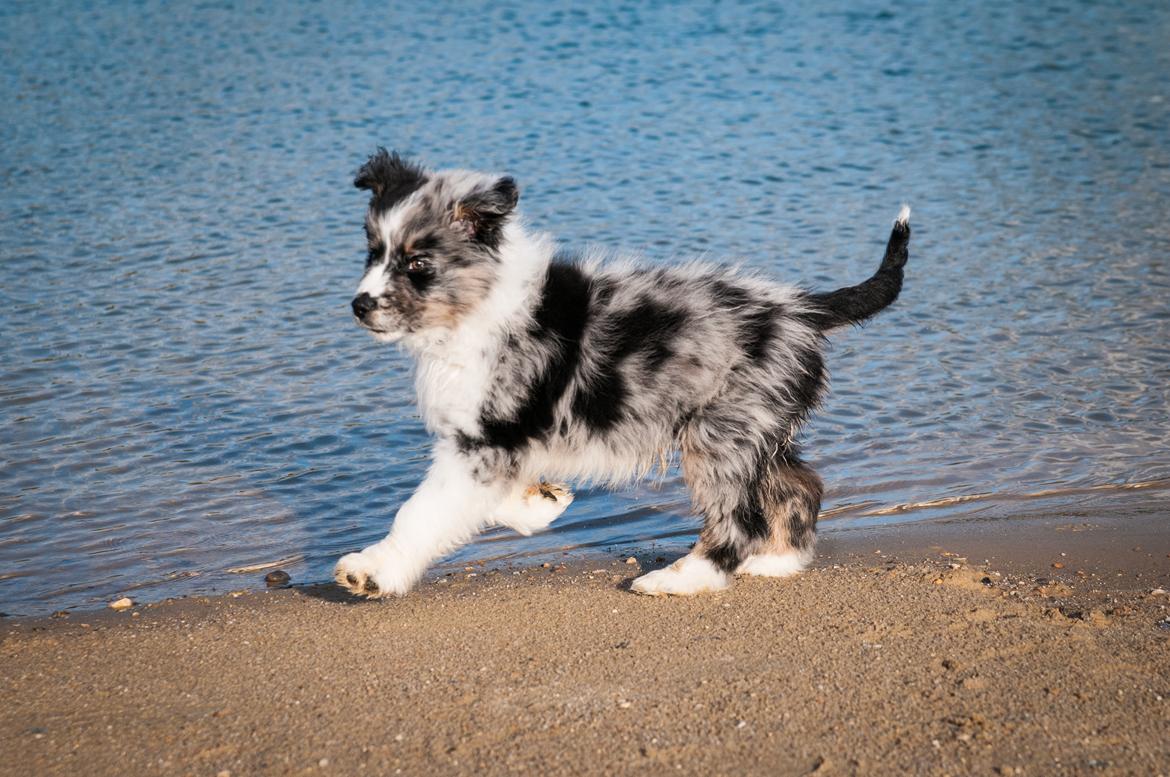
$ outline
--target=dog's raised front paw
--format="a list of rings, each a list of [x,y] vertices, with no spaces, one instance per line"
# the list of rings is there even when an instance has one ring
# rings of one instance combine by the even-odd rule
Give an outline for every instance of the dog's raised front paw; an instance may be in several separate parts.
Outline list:
[[[526,537],[545,528],[564,512],[574,499],[573,495],[566,486],[542,481],[538,484],[531,485],[518,495],[514,495],[498,509],[495,517],[496,523],[511,528]]]

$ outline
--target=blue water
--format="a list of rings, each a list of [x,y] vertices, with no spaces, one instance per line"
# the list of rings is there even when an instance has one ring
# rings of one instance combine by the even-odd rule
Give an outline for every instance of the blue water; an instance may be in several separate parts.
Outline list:
[[[913,203],[915,236],[904,298],[866,329],[839,335],[830,358],[835,391],[804,437],[809,456],[828,482],[824,530],[944,517],[957,508],[989,517],[1040,491],[1109,508],[1111,487],[1140,484],[1157,500],[1170,475],[1170,7],[1166,3],[882,2],[683,6],[599,2],[575,11],[546,4],[407,4],[7,2],[0,12],[0,610],[19,614],[98,604],[123,593],[144,599],[257,585],[259,574],[227,570],[280,560],[297,581],[324,579],[335,557],[377,539],[426,466],[427,439],[413,407],[409,362],[355,328],[347,307],[363,265],[362,194],[351,187],[352,171],[380,143],[435,164],[507,170],[520,181],[525,215],[572,246],[623,246],[661,263],[698,254],[738,258],[779,278],[829,288],[862,280],[873,268],[900,202]],[[500,531],[465,549],[457,559],[489,559],[685,539],[696,530],[676,473],[617,495],[586,489],[552,531],[524,541]]]

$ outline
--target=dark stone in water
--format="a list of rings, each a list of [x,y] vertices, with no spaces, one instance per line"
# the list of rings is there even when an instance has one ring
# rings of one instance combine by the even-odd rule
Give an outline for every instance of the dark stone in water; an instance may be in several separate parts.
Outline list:
[[[266,575],[264,579],[267,586],[272,587],[284,586],[289,584],[291,580],[290,574],[282,570],[274,570]]]

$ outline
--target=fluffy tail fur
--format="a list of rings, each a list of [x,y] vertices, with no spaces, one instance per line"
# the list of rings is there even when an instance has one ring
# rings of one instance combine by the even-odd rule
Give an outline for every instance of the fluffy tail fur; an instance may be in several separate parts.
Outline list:
[[[894,302],[900,293],[903,281],[903,268],[908,259],[908,245],[911,232],[909,224],[910,208],[904,204],[895,221],[881,266],[873,276],[859,285],[842,288],[832,292],[809,294],[814,309],[809,317],[820,330],[827,330],[850,324],[859,324]]]

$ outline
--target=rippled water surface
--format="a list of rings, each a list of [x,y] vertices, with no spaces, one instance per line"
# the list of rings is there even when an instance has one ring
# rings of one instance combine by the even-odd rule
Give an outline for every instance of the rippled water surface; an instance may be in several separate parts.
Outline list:
[[[0,610],[25,614],[94,604],[125,593],[144,599],[254,585],[258,576],[228,571],[280,559],[297,580],[324,579],[335,556],[375,540],[426,467],[427,438],[414,410],[409,362],[356,330],[346,309],[363,264],[362,195],[350,186],[354,168],[379,143],[421,156],[434,165],[508,170],[520,181],[527,218],[577,248],[593,243],[639,250],[653,263],[701,254],[737,258],[781,278],[826,288],[862,280],[876,265],[891,218],[904,199],[915,206],[911,267],[902,300],[866,329],[840,334],[830,358],[835,390],[804,436],[809,456],[828,482],[825,529],[1012,510],[1026,494],[1109,507],[1112,486],[1140,484],[1157,500],[1170,474],[1170,217],[1170,6],[1164,3],[899,2],[700,8],[600,2],[574,12],[539,2],[497,5],[401,4],[402,8],[315,3],[103,4],[7,1],[0,9],[0,464]],[[676,473],[617,495],[587,489],[550,532],[521,541],[500,531],[463,550],[458,559],[489,559],[679,538],[696,531]]]

